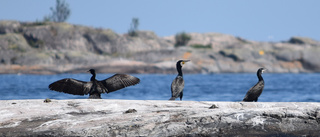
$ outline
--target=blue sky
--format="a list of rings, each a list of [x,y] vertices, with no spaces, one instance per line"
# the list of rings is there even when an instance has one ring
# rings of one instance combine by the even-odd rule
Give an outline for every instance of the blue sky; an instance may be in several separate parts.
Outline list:
[[[201,33],[208,32],[214,32],[228,34],[251,40],[260,41],[285,41],[294,36],[309,37],[316,40],[320,40],[320,0],[248,0],[201,0],[197,1],[193,0],[160,0],[156,1],[148,0],[116,0],[112,1],[108,0],[66,0],[71,10],[71,14],[67,22],[73,24],[84,25],[99,28],[109,28],[120,34],[128,32],[132,18],[139,18],[139,30],[149,30],[153,31],[160,36],[167,36],[174,35],[179,32],[197,32]],[[30,21],[42,20],[44,16],[50,14],[50,7],[55,7],[55,0],[0,0],[0,20],[7,20]]]

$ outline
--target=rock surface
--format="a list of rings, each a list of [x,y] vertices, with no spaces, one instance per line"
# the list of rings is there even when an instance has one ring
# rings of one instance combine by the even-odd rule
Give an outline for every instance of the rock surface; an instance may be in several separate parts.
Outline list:
[[[73,73],[84,72],[91,68],[97,69],[99,73],[176,73],[175,64],[178,59],[191,59],[190,63],[183,68],[186,73],[213,73],[236,72],[256,72],[258,68],[263,67],[267,68],[268,72],[279,73],[320,72],[320,42],[309,38],[299,37],[293,37],[287,41],[281,42],[256,42],[229,35],[216,33],[188,33],[191,37],[190,41],[187,45],[179,47],[175,47],[175,41],[174,36],[164,37],[158,37],[154,32],[148,31],[138,31],[138,37],[131,37],[126,34],[118,34],[109,29],[95,28],[64,23],[39,22],[0,21],[0,73],[33,73],[40,74]]]
[[[236,136],[240,137],[261,136],[318,136],[320,133],[320,103],[288,102],[210,102],[203,101],[201,102],[189,101],[162,101],[140,100],[96,100],[84,99],[82,100],[53,100],[45,102],[42,100],[2,100],[0,108],[0,136]]]

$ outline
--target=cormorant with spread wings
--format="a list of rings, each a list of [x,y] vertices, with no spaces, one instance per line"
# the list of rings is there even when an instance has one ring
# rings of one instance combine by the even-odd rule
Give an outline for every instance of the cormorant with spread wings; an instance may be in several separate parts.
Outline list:
[[[55,91],[62,92],[75,95],[85,95],[89,94],[89,99],[101,99],[101,93],[109,93],[123,88],[137,84],[140,82],[140,79],[130,75],[126,74],[116,74],[106,79],[100,81],[95,79],[96,75],[95,70],[90,68],[89,72],[93,75],[92,76],[89,82],[82,81],[70,78],[67,78],[56,81],[49,85],[49,89]]]

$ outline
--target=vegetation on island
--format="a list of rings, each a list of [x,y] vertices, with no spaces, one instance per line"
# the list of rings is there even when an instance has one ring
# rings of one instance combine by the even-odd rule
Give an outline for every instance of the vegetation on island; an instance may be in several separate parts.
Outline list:
[[[55,7],[51,7],[50,9],[52,13],[50,15],[44,16],[44,22],[48,21],[59,22],[65,22],[69,17],[71,13],[71,11],[69,7],[69,4],[67,3],[63,0],[56,0],[56,4]]]
[[[139,23],[139,19],[137,18],[132,18],[131,24],[130,25],[130,29],[128,31],[128,35],[132,37],[134,37],[138,36],[138,32],[137,34]]]
[[[187,45],[190,40],[191,40],[191,36],[189,35],[185,32],[180,32],[181,33],[177,33],[175,36],[175,47],[183,46]]]

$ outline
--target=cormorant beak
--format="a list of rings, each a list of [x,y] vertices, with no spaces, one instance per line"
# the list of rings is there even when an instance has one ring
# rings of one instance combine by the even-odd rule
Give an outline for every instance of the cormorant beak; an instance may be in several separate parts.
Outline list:
[[[262,73],[268,69],[263,68],[262,71]]]
[[[186,64],[184,63],[191,61],[189,60],[183,60],[183,62],[181,63]]]

